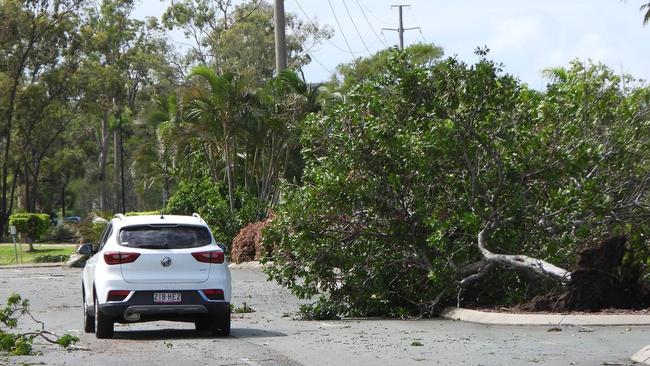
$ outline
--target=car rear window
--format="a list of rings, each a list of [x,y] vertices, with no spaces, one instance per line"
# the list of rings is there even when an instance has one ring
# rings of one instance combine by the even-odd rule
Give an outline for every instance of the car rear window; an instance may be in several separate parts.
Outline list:
[[[127,247],[149,249],[176,249],[200,247],[210,244],[212,240],[210,233],[206,227],[185,225],[143,225],[126,227],[121,230],[118,239],[120,245]]]

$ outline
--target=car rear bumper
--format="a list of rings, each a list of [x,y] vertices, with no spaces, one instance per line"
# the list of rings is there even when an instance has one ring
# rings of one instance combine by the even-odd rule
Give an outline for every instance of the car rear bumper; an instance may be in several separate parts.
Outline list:
[[[99,311],[103,314],[114,318],[118,321],[124,320],[125,315],[128,317],[134,314],[139,314],[139,321],[160,320],[191,320],[194,318],[202,316],[219,316],[225,314],[229,309],[230,303],[223,301],[212,301],[208,300],[197,290],[185,290],[181,291],[163,291],[166,292],[177,292],[181,293],[182,302],[177,304],[164,304],[154,303],[153,298],[153,293],[158,291],[136,291],[124,301],[118,302],[108,302],[103,304],[99,304]]]

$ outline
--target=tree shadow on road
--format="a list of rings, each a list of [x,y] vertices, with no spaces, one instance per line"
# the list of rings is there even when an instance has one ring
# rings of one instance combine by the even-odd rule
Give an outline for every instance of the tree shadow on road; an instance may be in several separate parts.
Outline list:
[[[210,332],[198,331],[191,329],[153,329],[149,330],[141,330],[115,331],[114,339],[133,340],[152,340],[175,339],[199,339],[212,338]],[[255,338],[278,337],[288,336],[287,334],[279,332],[252,328],[231,328],[231,338]],[[224,337],[221,339],[226,339],[229,337]]]

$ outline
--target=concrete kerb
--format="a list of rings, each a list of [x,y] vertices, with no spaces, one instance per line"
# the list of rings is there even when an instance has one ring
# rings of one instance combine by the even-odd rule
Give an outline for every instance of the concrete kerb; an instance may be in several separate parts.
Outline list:
[[[6,265],[0,266],[0,269],[15,269],[32,268],[53,267],[65,267],[65,262],[56,262],[52,263],[38,263],[20,264],[16,264]]]
[[[650,365],[650,345],[649,345],[642,349],[631,357],[631,360],[638,363],[646,365]]]
[[[568,325],[587,326],[611,326],[634,325],[650,325],[650,314],[601,314],[597,315],[583,314],[520,314],[489,312],[451,307],[444,310],[441,317],[450,319],[476,323],[498,325],[531,325],[554,326]]]
[[[238,264],[236,263],[231,263],[229,264],[229,268],[234,269],[261,269],[265,267],[258,261],[250,261],[248,262],[243,262]]]

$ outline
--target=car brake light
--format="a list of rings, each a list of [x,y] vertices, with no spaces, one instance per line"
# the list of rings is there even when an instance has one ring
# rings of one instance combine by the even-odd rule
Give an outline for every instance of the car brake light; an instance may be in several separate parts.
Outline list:
[[[108,293],[107,297],[107,301],[122,301],[129,295],[131,291],[127,290],[110,290]]]
[[[214,263],[219,264],[224,263],[225,256],[223,251],[209,251],[205,252],[195,252],[191,254],[197,261],[207,263]]]
[[[104,255],[104,261],[109,265],[123,264],[130,263],[134,262],[140,255],[140,253],[128,252],[106,252]]]
[[[203,294],[210,300],[224,300],[224,294],[223,290],[219,289],[204,289],[206,290],[202,290]]]

